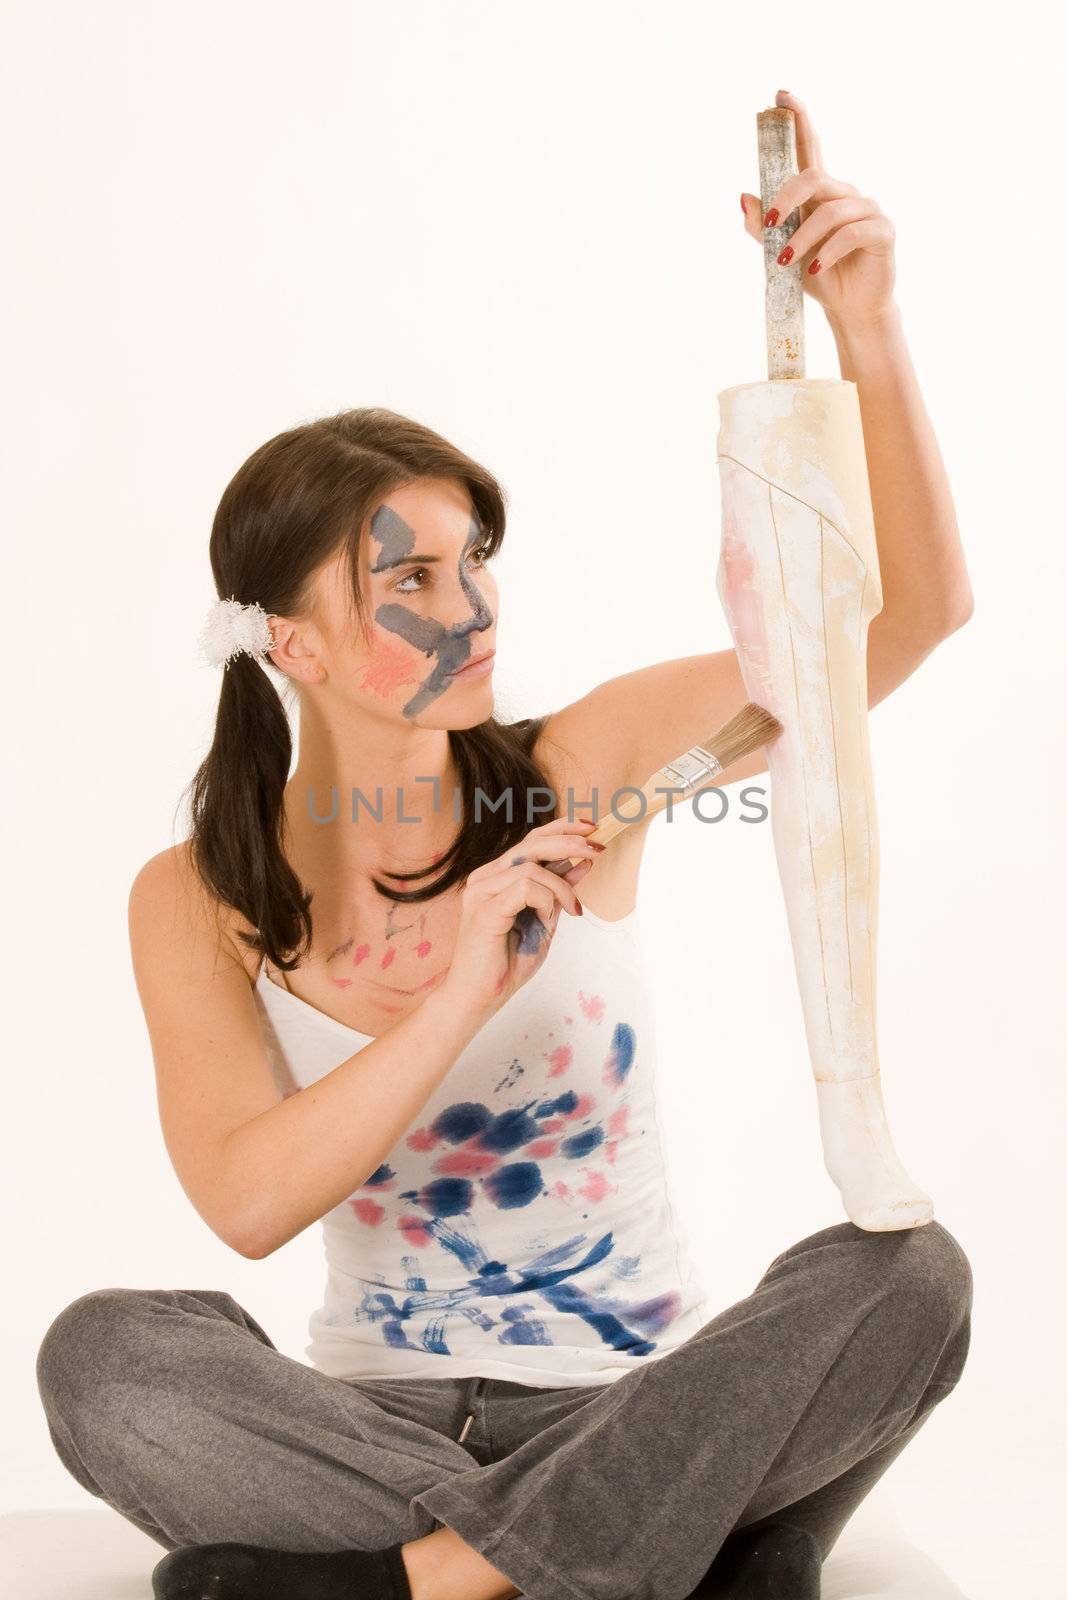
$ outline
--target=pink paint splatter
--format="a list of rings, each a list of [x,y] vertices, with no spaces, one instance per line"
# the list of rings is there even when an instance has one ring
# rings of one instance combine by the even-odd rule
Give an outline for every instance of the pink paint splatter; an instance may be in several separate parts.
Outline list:
[[[397,1225],[410,1245],[424,1247],[430,1244],[432,1236],[427,1227],[424,1218],[417,1215],[406,1215],[399,1218]]]
[[[560,1143],[559,1139],[549,1138],[541,1138],[532,1141],[522,1148],[531,1158],[544,1159],[556,1153]]]
[[[420,1128],[408,1135],[406,1141],[407,1147],[415,1151],[428,1151],[436,1148],[440,1141],[438,1136],[429,1128]]]
[[[500,1164],[500,1157],[492,1152],[463,1149],[441,1158],[433,1164],[433,1170],[436,1174],[472,1177],[492,1171]]]
[[[351,986],[352,980],[345,978],[331,978],[331,981],[337,988],[344,989]]]
[[[592,1094],[586,1093],[579,1096],[574,1107],[569,1111],[562,1114],[566,1121],[571,1121],[587,1117],[595,1107],[596,1101]]]
[[[384,969],[391,966],[396,957],[396,949],[388,949],[380,962],[380,967]]]
[[[357,966],[370,955],[370,945],[365,943],[358,946],[353,956],[353,965]]]
[[[606,1177],[601,1171],[590,1169],[582,1169],[588,1173],[586,1181],[577,1192],[589,1201],[598,1202],[614,1189],[608,1182]]]
[[[553,1193],[558,1197],[562,1199],[570,1198],[571,1192],[569,1187],[564,1181],[558,1181],[553,1188]]]
[[[432,944],[429,940],[423,939],[415,948],[415,953],[420,959],[424,959],[431,952]]]
[[[617,1108],[610,1117],[607,1126],[607,1132],[610,1137],[615,1139],[628,1136],[628,1130],[627,1123],[631,1107],[627,1104]]]
[[[385,1209],[375,1201],[368,1198],[357,1198],[349,1202],[352,1210],[358,1219],[369,1226],[379,1226],[385,1215]]]
[[[583,1012],[590,1021],[599,1021],[603,1018],[605,1007],[603,997],[596,995],[586,998],[583,992],[579,990],[579,1001]]]
[[[567,1044],[561,1044],[548,1054],[547,1058],[550,1064],[548,1075],[550,1077],[561,1075],[571,1066],[573,1057],[573,1048]]]
[[[545,1120],[541,1125],[541,1129],[543,1133],[547,1133],[554,1132],[563,1128],[565,1124],[565,1118],[561,1115],[556,1116]]]

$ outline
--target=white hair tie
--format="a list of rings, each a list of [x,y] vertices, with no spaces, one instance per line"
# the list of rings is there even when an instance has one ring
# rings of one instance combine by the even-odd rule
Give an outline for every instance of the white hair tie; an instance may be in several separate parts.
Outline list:
[[[200,635],[200,654],[210,665],[223,668],[235,657],[244,651],[256,658],[275,646],[275,641],[269,625],[267,614],[258,603],[244,604],[232,598],[215,600],[210,610]]]

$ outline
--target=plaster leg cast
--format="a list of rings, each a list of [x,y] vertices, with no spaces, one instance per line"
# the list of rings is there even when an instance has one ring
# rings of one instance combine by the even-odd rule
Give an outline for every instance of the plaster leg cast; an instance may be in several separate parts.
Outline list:
[[[893,1146],[882,1096],[876,1025],[876,947],[879,856],[876,812],[869,750],[866,653],[868,625],[883,603],[856,385],[849,381],[789,379],[741,385],[721,392],[718,454],[723,510],[717,588],[732,632],[748,697],[778,718],[785,731],[766,748],[772,787],[772,827],[816,1085],[825,1164],[853,1224],[870,1231],[889,1231],[924,1225],[934,1216],[931,1199],[910,1180]]]

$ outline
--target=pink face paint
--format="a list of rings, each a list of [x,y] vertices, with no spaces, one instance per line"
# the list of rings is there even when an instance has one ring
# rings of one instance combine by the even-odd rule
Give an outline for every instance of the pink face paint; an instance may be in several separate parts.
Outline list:
[[[419,681],[418,663],[412,650],[387,637],[381,628],[374,627],[369,658],[358,674],[357,681],[360,687],[382,699],[387,699],[402,685]]]
[[[345,989],[351,985],[352,980],[345,978],[331,978],[331,982],[337,987],[341,989]]]
[[[382,959],[380,965],[381,968],[387,968],[394,962],[396,955],[396,949],[388,949]]]
[[[432,944],[430,940],[423,939],[415,948],[416,954],[421,960],[428,956],[432,948]]]
[[[353,965],[357,966],[370,955],[370,945],[365,943],[358,946],[356,951],[353,956]]]

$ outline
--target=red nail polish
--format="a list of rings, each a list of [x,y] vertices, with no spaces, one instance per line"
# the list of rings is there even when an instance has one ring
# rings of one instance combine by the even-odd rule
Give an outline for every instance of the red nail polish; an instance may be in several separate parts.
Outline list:
[[[746,202],[744,194],[740,195],[740,202],[742,211],[747,215],[747,211]]]
[[[794,250],[791,245],[784,248],[777,258],[778,264],[784,266],[789,264],[794,254]]]
[[[777,209],[772,207],[766,214],[764,218],[764,226],[770,227],[775,225],[779,219],[779,213]]]
[[[808,272],[811,274],[815,274],[820,270],[821,264],[820,260],[817,258],[809,265]]]

